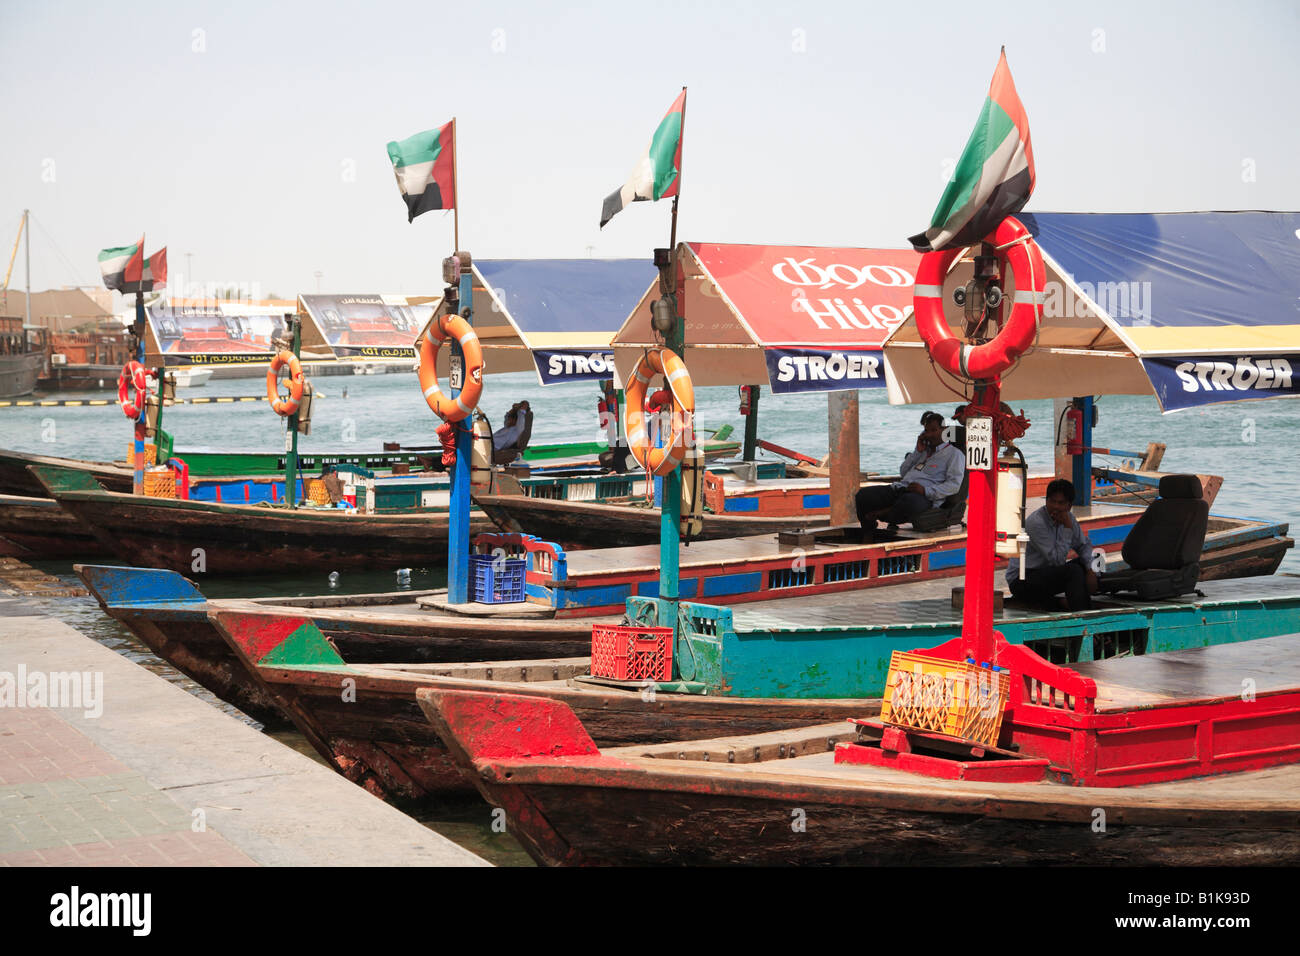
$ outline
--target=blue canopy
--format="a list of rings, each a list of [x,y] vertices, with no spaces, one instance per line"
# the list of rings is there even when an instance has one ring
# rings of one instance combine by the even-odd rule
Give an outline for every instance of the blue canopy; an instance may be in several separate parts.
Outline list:
[[[1300,213],[1247,211],[1148,214],[1026,213],[1018,215],[1041,247],[1047,271],[1043,316],[1035,346],[1003,380],[1003,395],[1008,401],[1085,394],[1154,394],[1165,411],[1214,403],[1300,396]],[[946,390],[932,367],[910,317],[885,345],[891,402],[942,401]],[[949,279],[950,286],[963,281],[970,264],[963,263]]]
[[[1106,322],[1140,360],[1165,410],[1251,398],[1270,398],[1300,394],[1300,213],[1251,211],[1150,214],[1039,213],[1020,217],[1058,271],[1097,307]]]
[[[563,381],[610,378],[615,374],[611,340],[657,278],[658,272],[648,259],[533,259],[525,260],[476,260],[473,269],[493,300],[493,307],[505,315],[531,353],[542,385]]]

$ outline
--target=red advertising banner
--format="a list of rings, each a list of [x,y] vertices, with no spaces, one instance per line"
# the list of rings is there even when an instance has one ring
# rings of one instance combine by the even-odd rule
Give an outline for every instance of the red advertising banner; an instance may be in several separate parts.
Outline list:
[[[691,250],[762,346],[852,347],[858,349],[879,349],[890,332],[912,313],[914,279],[921,255],[909,250],[690,243]]]

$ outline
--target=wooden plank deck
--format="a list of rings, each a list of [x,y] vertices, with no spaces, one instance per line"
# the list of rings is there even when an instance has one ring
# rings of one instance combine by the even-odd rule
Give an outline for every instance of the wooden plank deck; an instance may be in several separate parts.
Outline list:
[[[960,623],[963,613],[951,606],[951,588],[961,585],[960,577],[899,584],[888,587],[754,602],[732,607],[733,624],[737,633],[790,631],[814,629],[830,630],[905,624]],[[1300,576],[1284,574],[1262,577],[1200,582],[1204,597],[1189,595],[1165,601],[1126,600],[1112,595],[1094,602],[1092,615],[1126,609],[1166,606],[1211,606],[1234,601],[1300,595]],[[1072,611],[1049,612],[1008,602],[993,623],[1026,620],[1046,620],[1073,616]],[[997,582],[1005,592],[1005,577],[998,575]]]
[[[1243,642],[1192,648],[1152,655],[1086,662],[1072,665],[1072,669],[1096,681],[1098,692],[1096,707],[1097,713],[1122,711],[1151,706],[1174,706],[1195,701],[1241,698],[1248,679],[1256,695],[1291,690],[1300,690],[1300,634],[1289,634]]]
[[[680,566],[683,571],[730,562],[778,558],[784,555],[795,556],[794,548],[781,546],[776,535],[767,534],[725,539],[696,541],[680,549]],[[660,563],[659,544],[624,547],[567,551],[568,569],[571,577],[601,573],[634,573],[658,570]],[[900,540],[883,544],[885,552],[919,545],[964,541],[965,530],[954,528],[928,534],[903,532]],[[1134,508],[1116,505],[1098,504],[1074,509],[1076,516],[1086,528],[1089,521],[1134,514]],[[863,546],[840,543],[818,542],[804,552],[820,554]],[[809,528],[824,522],[824,518],[810,516]],[[1029,508],[1033,510],[1042,505],[1042,499],[1030,499]]]

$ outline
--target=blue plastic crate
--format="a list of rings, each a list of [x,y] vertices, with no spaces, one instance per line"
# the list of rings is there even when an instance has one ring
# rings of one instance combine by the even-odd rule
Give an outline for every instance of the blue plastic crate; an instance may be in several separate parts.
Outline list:
[[[490,604],[514,603],[525,601],[525,578],[526,560],[521,558],[502,558],[489,554],[470,555],[470,570],[471,601]]]

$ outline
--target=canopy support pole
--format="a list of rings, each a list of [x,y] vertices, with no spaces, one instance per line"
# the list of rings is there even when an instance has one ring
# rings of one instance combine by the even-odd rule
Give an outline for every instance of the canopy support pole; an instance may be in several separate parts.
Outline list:
[[[745,426],[743,450],[742,456],[744,461],[751,462],[755,459],[757,436],[757,423],[759,399],[761,387],[757,385],[752,385],[750,393],[749,411],[746,417]]]
[[[448,568],[448,603],[452,605],[469,603],[469,534],[471,501],[470,492],[470,468],[472,452],[472,417],[454,424],[456,440],[455,463],[450,477],[451,485],[449,517]],[[473,280],[471,266],[462,260],[457,307],[460,315],[473,327]],[[465,362],[460,343],[452,338],[451,367],[462,369],[458,385],[454,379],[451,389],[451,397],[459,397],[464,384]],[[458,257],[462,254],[457,250],[453,253]]]
[[[833,526],[853,524],[857,519],[854,500],[860,485],[859,395],[857,390],[840,390],[827,393],[828,405],[828,426],[830,485],[830,522]]]
[[[1081,434],[1076,438],[1083,447],[1073,456],[1072,469],[1072,481],[1075,491],[1074,505],[1087,506],[1091,504],[1092,492],[1091,472],[1092,468],[1092,444],[1093,396],[1073,398],[1076,408],[1082,412],[1082,425]]]

